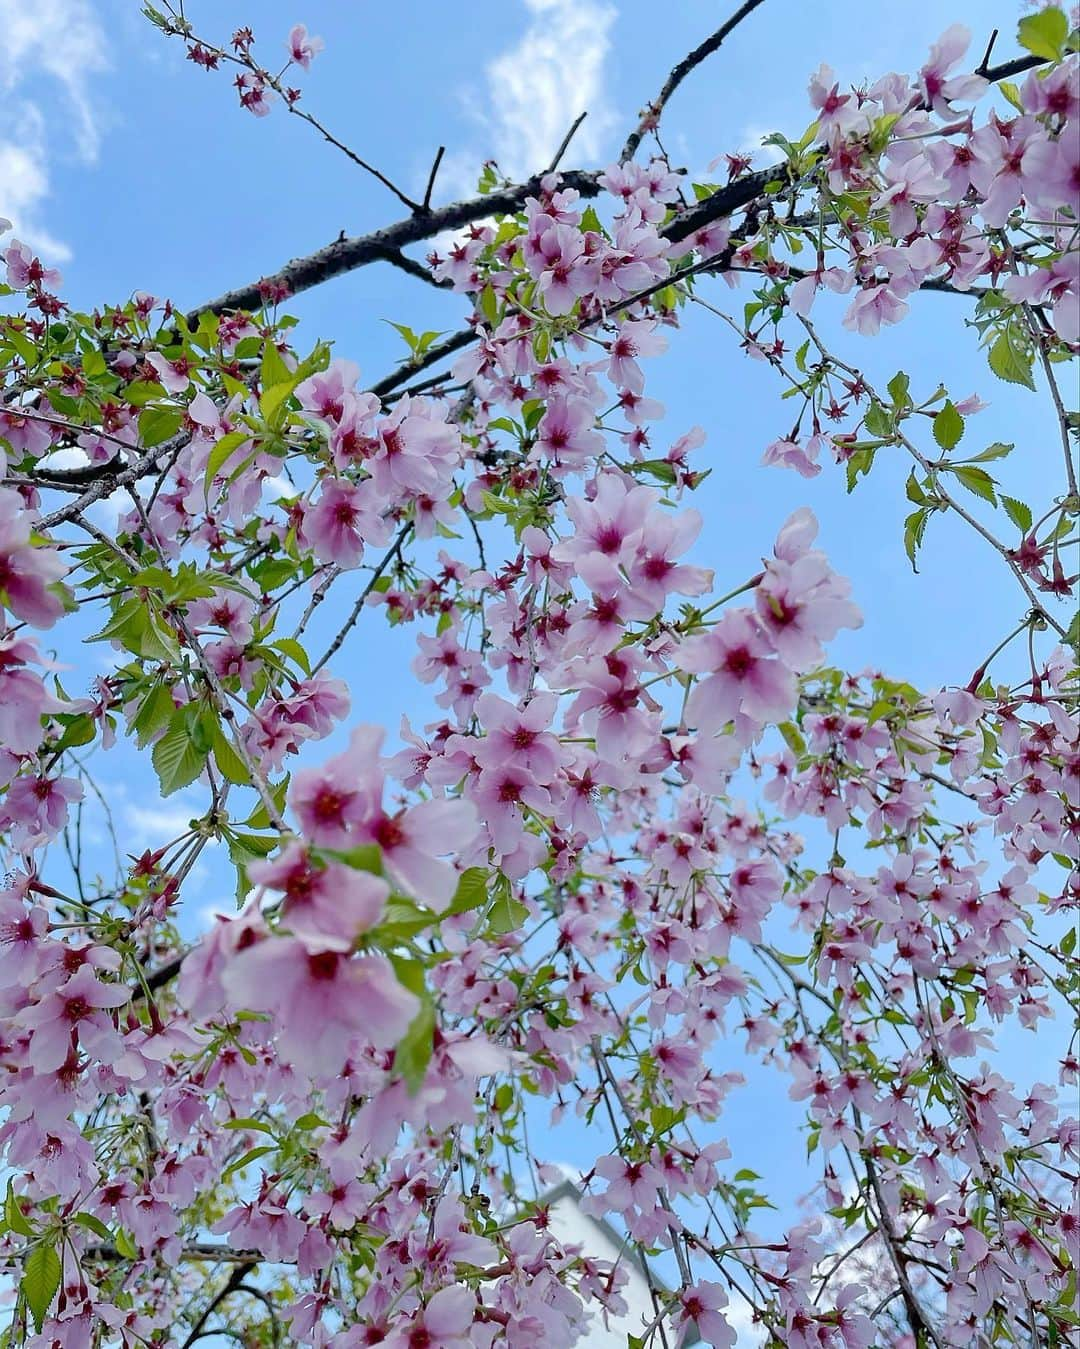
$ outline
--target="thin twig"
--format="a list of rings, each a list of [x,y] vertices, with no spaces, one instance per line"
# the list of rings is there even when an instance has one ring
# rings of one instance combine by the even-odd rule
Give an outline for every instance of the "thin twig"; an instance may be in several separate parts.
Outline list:
[[[421,206],[421,210],[425,212],[430,210],[431,199],[438,171],[445,153],[445,146],[439,145],[429,176]]]
[[[324,654],[312,667],[311,674],[316,675],[341,647],[348,633],[355,624],[367,600],[378,581],[392,562],[399,554],[412,528],[411,520],[402,527],[391,547],[376,566],[370,580],[354,604],[348,618],[337,634]]]
[[[624,164],[632,158],[645,134],[656,127],[668,101],[687,75],[719,48],[730,33],[765,0],[745,0],[738,10],[719,28],[679,62],[670,72],[657,98],[649,104],[637,126],[627,139],[619,158],[619,163]]]
[[[581,112],[574,121],[560,143],[547,169],[547,173],[553,172],[561,161],[574,136],[586,118],[587,110]]]

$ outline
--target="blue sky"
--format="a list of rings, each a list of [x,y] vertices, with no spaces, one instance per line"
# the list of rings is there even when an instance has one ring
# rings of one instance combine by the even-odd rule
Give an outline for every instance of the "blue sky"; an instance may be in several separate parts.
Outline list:
[[[227,75],[200,72],[141,18],[136,0],[1,0],[0,214],[16,219],[16,232],[63,266],[68,300],[88,306],[144,289],[188,307],[346,232],[359,233],[398,218],[401,206],[280,107],[262,122],[239,110]],[[394,5],[323,0],[190,0],[187,12],[200,34],[219,42],[239,23],[251,22],[267,62],[277,61],[291,23],[303,21],[328,44],[304,80],[304,103],[359,152],[415,193],[422,190],[436,146],[448,146],[436,201],[469,193],[483,159],[493,155],[514,175],[540,167],[579,111],[590,112],[566,164],[606,164],[673,63],[721,21],[733,5],[687,0],[660,8],[653,0],[478,0],[455,6],[400,0]],[[709,434],[703,461],[714,472],[695,501],[708,518],[697,559],[715,568],[720,593],[749,576],[791,510],[809,504],[822,520],[822,542],[838,571],[850,577],[867,622],[833,643],[833,659],[853,670],[872,664],[922,686],[962,682],[1024,611],[1022,596],[985,545],[948,521],[931,521],[917,578],[902,550],[906,463],[883,461],[850,499],[839,473],[827,470],[813,481],[758,465],[765,444],[790,429],[791,413],[770,370],[741,356],[717,319],[691,307],[667,357],[652,364],[649,392],[669,407],[663,444],[697,423]],[[945,24],[960,19],[974,29],[974,65],[993,26],[1001,28],[998,56],[1014,53],[1015,0],[963,0],[880,9],[861,0],[768,0],[672,100],[663,135],[672,158],[700,175],[717,154],[753,146],[771,129],[800,135],[809,121],[807,76],[826,59],[844,82],[918,66]],[[999,470],[1006,490],[1021,496],[1057,469],[1059,450],[1041,398],[993,379],[964,324],[966,300],[925,294],[907,322],[872,343],[840,331],[839,306],[820,301],[822,330],[837,337],[837,350],[881,383],[903,367],[926,395],[944,378],[957,399],[978,391],[992,406],[968,425],[974,450],[1001,439],[1021,446]],[[377,265],[289,303],[309,343],[327,337],[373,381],[402,354],[399,339],[382,319],[439,329],[460,327],[463,303]],[[403,710],[421,724],[432,709],[425,691],[403,679],[414,634],[373,625],[336,669],[354,689],[354,718],[396,726]],[[740,1162],[765,1172],[786,1147],[794,1185],[801,1172],[802,1144],[790,1130],[795,1113],[777,1082],[771,1099],[744,1092],[728,1125]],[[166,821],[124,745],[104,771],[129,783],[120,821],[126,847],[152,845]],[[202,876],[198,904],[221,902],[232,890],[212,863]],[[96,653],[63,652],[87,678],[98,669]],[[703,292],[724,305],[728,288],[714,279]],[[165,805],[186,821],[195,800]]]

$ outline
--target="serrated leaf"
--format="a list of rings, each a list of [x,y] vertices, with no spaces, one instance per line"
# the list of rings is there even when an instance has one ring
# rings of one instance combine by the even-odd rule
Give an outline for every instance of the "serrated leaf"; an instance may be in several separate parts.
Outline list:
[[[180,408],[167,407],[145,408],[138,419],[140,443],[146,448],[151,448],[162,444],[178,431],[183,421],[183,412]]]
[[[926,524],[931,512],[929,507],[923,506],[905,518],[904,543],[905,551],[912,566],[913,571],[917,573],[916,557],[923,540]]]
[[[888,382],[887,389],[893,402],[894,407],[905,408],[911,406],[911,401],[909,392],[910,378],[905,372],[900,371]]]
[[[94,1233],[103,1241],[112,1243],[112,1235],[107,1225],[93,1214],[83,1211],[74,1215],[74,1222]]]
[[[524,904],[512,897],[507,887],[496,896],[488,915],[488,929],[492,935],[498,936],[517,931],[528,916],[528,911]]]
[[[963,437],[965,424],[963,419],[950,399],[934,417],[933,426],[934,438],[942,450],[948,451],[954,448]]]
[[[923,486],[919,484],[914,471],[912,469],[906,484],[906,495],[908,500],[920,505],[925,504],[927,499]]]
[[[1020,44],[1035,55],[1044,59],[1054,61],[1061,58],[1069,33],[1069,23],[1064,12],[1056,7],[1049,7],[1020,20],[1017,37]]]
[[[155,685],[143,699],[138,711],[132,721],[132,729],[136,734],[138,748],[143,748],[158,731],[169,722],[176,710],[171,691],[161,683]]]
[[[240,786],[251,786],[251,776],[241,757],[229,740],[219,722],[215,727],[211,742],[211,746],[216,766],[223,777],[230,783]]]
[[[322,849],[325,854],[353,869],[370,873],[379,876],[383,875],[382,848],[376,843],[360,844],[349,850]]]
[[[669,461],[660,459],[636,461],[632,466],[633,470],[644,472],[666,485],[674,485],[676,478],[676,473],[674,467]]]
[[[26,1259],[20,1284],[20,1289],[33,1318],[36,1330],[40,1334],[48,1310],[60,1286],[62,1271],[61,1260],[53,1245],[41,1244],[33,1249]]]
[[[1025,113],[1018,87],[1011,81],[1002,80],[998,82],[998,88],[1002,95],[1021,114]]]
[[[872,402],[864,418],[863,424],[869,435],[876,437],[888,437],[892,435],[894,430],[892,418],[882,405],[877,402]]]
[[[992,504],[996,505],[995,483],[989,474],[981,468],[965,465],[950,466],[949,471],[953,473],[965,488],[976,495]]]
[[[295,639],[286,637],[274,641],[271,646],[293,661],[309,677],[311,673],[310,661],[307,653],[303,646]]]
[[[1019,350],[1006,333],[1001,333],[994,342],[988,352],[988,362],[992,371],[1004,381],[1022,385],[1034,391],[1036,387],[1032,375],[1033,357]]]
[[[154,745],[151,756],[153,765],[158,775],[163,795],[167,796],[194,781],[202,771],[208,754],[200,751],[192,741],[188,718],[178,715],[173,718],[168,730]]]
[[[219,470],[229,457],[243,444],[251,438],[247,431],[231,431],[216,442],[211,449],[207,462],[204,478],[204,496],[208,496],[211,485]]]
[[[483,868],[470,868],[462,873],[456,891],[446,912],[450,914],[457,914],[474,910],[486,903],[488,896],[488,872]]]
[[[1014,443],[995,442],[978,454],[973,456],[964,462],[973,463],[991,462],[1007,457],[1015,447]]]

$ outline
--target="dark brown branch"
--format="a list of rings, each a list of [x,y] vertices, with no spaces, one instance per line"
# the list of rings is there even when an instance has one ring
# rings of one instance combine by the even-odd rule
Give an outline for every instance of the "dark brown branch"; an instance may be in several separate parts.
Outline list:
[[[431,238],[444,231],[457,229],[497,214],[511,213],[522,208],[528,197],[540,193],[540,179],[535,177],[525,182],[408,217],[369,234],[338,239],[313,253],[293,260],[262,281],[296,294],[342,274],[399,252],[405,246]],[[188,322],[195,325],[201,313],[257,309],[263,303],[259,280],[227,292],[193,309],[188,315]],[[578,190],[584,198],[599,195],[598,173],[571,171],[561,175],[564,185]]]
[[[230,1277],[196,1320],[190,1333],[183,1343],[180,1349],[189,1349],[199,1337],[210,1317],[227,1297],[240,1287],[249,1273],[257,1267],[257,1261],[249,1260],[237,1265],[231,1273]]]
[[[83,491],[75,501],[43,517],[38,523],[38,527],[44,530],[74,519],[93,503],[111,494],[117,489],[129,486],[151,472],[166,458],[184,446],[190,440],[190,432],[184,431],[147,451],[125,470],[112,473],[95,481]]]
[[[425,212],[430,210],[431,199],[438,171],[445,153],[445,146],[439,146],[434,159],[427,183],[423,200],[421,204],[421,210]]]
[[[121,461],[117,455],[104,463],[84,465],[67,469],[50,469],[46,467],[36,467],[29,471],[29,479],[35,483],[56,490],[80,490],[88,484],[113,477],[120,471]]]
[[[428,267],[403,253],[399,250],[387,250],[382,256],[382,260],[415,278],[423,281],[427,284],[440,289],[452,289],[452,283],[447,280],[437,280]]]
[[[587,110],[579,114],[570,127],[557,148],[548,167],[547,172],[553,172],[561,161],[575,134],[587,117]]]
[[[380,578],[400,555],[402,547],[413,527],[411,520],[401,528],[393,544],[375,567],[372,575],[354,605],[346,621],[322,656],[312,667],[312,675],[317,674],[339,650],[351,628],[355,625],[368,599]]]
[[[762,4],[765,0],[745,0],[738,10],[719,28],[679,62],[670,72],[657,98],[647,107],[634,131],[628,137],[619,158],[620,165],[632,158],[645,134],[656,127],[669,99],[686,77],[691,72],[721,46],[729,34],[751,13]]]
[[[169,983],[178,975],[186,955],[186,952],[172,958],[156,968],[146,973],[144,985],[141,981],[138,987],[133,990],[133,1000],[138,1000],[145,995],[145,990],[153,992]]]
[[[1009,79],[1015,75],[1024,73],[1039,66],[1048,64],[1046,58],[1030,54],[1025,56],[1019,57],[992,67],[980,65],[974,73],[986,78],[989,82],[993,83]]]
[[[369,392],[382,396],[394,390],[411,379],[420,372],[436,364],[444,358],[469,345],[477,339],[477,330],[473,328],[466,328],[454,334],[441,343],[432,346],[423,357],[406,363],[370,387]]]

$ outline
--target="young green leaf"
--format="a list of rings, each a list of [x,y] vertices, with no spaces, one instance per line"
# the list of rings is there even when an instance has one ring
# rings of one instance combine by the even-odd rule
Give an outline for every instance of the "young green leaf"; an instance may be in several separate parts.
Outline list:
[[[934,417],[933,426],[934,438],[941,449],[945,451],[952,450],[962,439],[965,426],[964,420],[950,399]]]
[[[62,1269],[60,1258],[54,1246],[41,1243],[32,1250],[25,1261],[20,1289],[33,1318],[36,1330],[40,1334],[48,1310],[60,1286]]]

